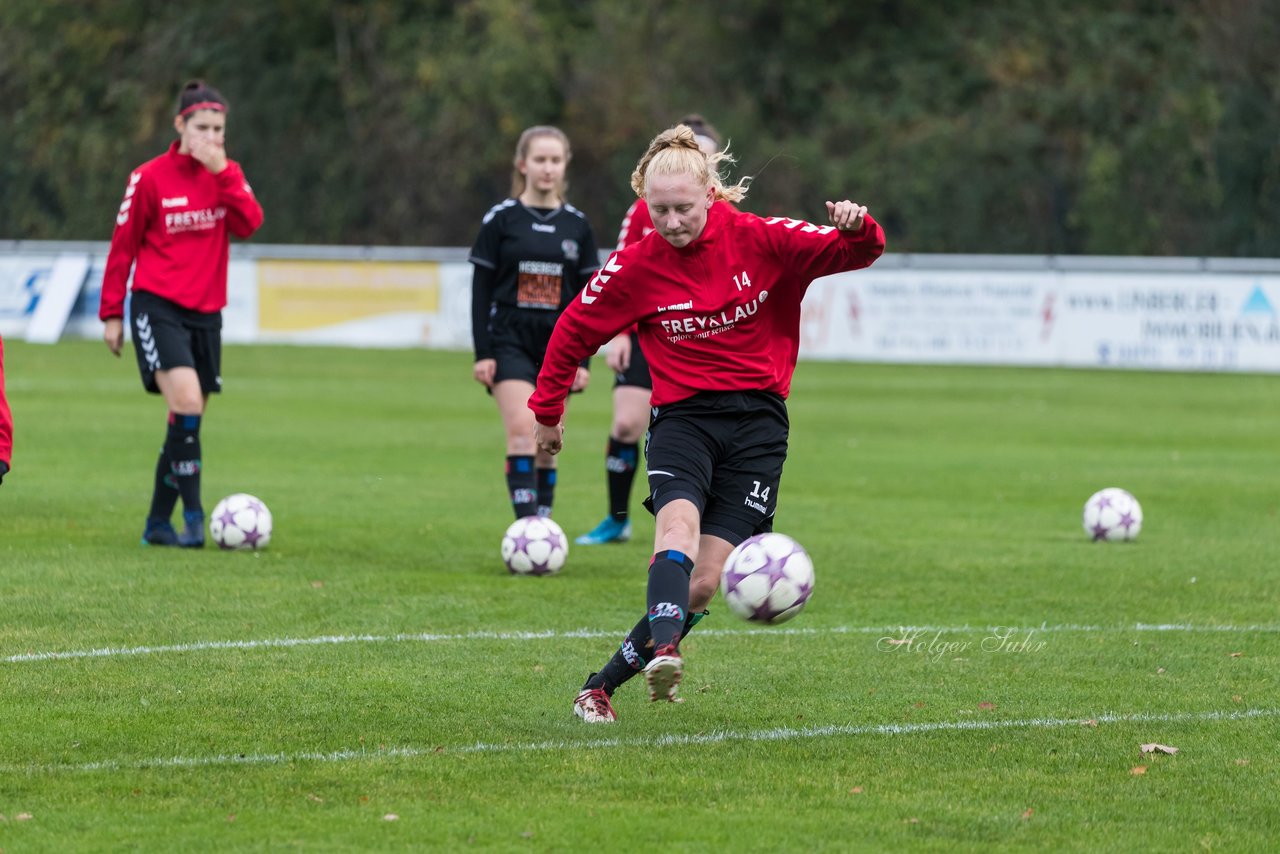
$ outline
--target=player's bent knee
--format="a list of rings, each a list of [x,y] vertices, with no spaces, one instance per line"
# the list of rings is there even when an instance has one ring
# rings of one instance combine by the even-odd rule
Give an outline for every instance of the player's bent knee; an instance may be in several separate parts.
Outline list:
[[[700,577],[696,574],[691,580],[689,604],[690,611],[703,611],[714,597],[719,585],[719,577],[718,573],[713,576],[709,575]]]
[[[612,428],[611,435],[620,441],[631,444],[637,444],[644,434],[647,424],[626,423],[622,422],[615,422]]]

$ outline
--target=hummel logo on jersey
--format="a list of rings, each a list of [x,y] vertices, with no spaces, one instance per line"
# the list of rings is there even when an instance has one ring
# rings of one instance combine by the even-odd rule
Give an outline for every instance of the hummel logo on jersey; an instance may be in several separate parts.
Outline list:
[[[780,224],[789,229],[794,229],[800,226],[804,227],[799,229],[803,233],[813,233],[825,235],[835,230],[833,226],[820,226],[800,220],[784,217],[774,216],[766,219],[765,222],[769,225]]]
[[[123,226],[129,220],[129,213],[132,203],[132,198],[136,192],[137,186],[143,175],[139,172],[133,172],[130,177],[129,183],[126,189],[123,200],[120,206],[116,220],[118,226]]]
[[[693,300],[688,300],[688,301],[663,307],[659,306],[656,310],[660,313],[668,311],[691,310],[693,307]]]
[[[185,206],[189,204],[188,197],[184,195],[184,196],[169,198],[161,198],[161,204],[163,208],[167,208]]]
[[[544,233],[556,233],[556,226],[551,224],[532,223],[531,226],[532,230]]]
[[[614,254],[608,260],[604,266],[591,279],[581,292],[582,303],[589,305],[595,302],[598,298],[598,294],[602,292],[612,275],[622,269],[622,265],[615,263],[618,255]]]

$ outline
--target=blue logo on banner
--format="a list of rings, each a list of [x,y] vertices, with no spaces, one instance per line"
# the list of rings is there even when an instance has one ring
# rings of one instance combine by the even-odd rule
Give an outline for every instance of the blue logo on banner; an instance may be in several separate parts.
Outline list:
[[[1241,315],[1250,314],[1265,314],[1274,315],[1276,312],[1260,286],[1256,285],[1241,310]]]

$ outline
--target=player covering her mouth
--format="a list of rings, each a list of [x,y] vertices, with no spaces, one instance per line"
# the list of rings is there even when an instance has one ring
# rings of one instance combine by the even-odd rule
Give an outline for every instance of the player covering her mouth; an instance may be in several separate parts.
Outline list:
[[[221,391],[221,312],[227,301],[229,234],[246,239],[263,223],[263,213],[239,164],[226,156],[225,143],[228,104],[217,90],[199,80],[187,83],[179,97],[174,123],[178,137],[166,152],[132,171],[116,218],[102,286],[99,316],[104,323],[104,341],[113,355],[119,357],[123,348],[127,293],[135,356],[145,390],[164,397],[168,410],[166,434],[155,469],[152,498],[143,533],[142,544],[202,547],[205,540],[200,481],[203,464],[200,436],[202,420],[210,394]],[[184,530],[176,533],[170,519],[180,496],[184,504]]]

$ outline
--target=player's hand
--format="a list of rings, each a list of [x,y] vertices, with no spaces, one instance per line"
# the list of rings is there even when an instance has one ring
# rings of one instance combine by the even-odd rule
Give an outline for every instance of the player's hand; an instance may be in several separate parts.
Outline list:
[[[606,363],[609,368],[616,373],[623,373],[630,367],[632,345],[630,333],[625,333],[617,336],[609,343],[606,353]]]
[[[536,446],[541,450],[551,455],[556,455],[562,450],[563,442],[564,425],[562,421],[554,426],[548,426],[536,421],[534,437]]]
[[[864,219],[868,208],[847,200],[837,202],[826,201],[826,203],[830,224],[843,231],[858,231],[863,227]]]
[[[111,353],[117,357],[120,356],[123,345],[124,334],[123,333],[123,322],[122,318],[109,318],[105,322],[103,338]]]
[[[571,386],[571,392],[580,392],[586,389],[590,380],[590,374],[589,370],[578,366],[576,373],[575,378]]]
[[[496,359],[491,358],[476,360],[473,369],[473,375],[476,380],[487,388],[492,389],[496,370]]]
[[[212,174],[218,174],[226,168],[228,162],[224,145],[213,140],[197,136],[189,142],[190,149],[192,157],[205,166]]]

